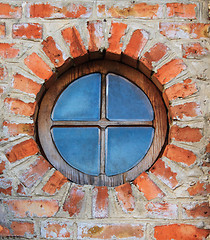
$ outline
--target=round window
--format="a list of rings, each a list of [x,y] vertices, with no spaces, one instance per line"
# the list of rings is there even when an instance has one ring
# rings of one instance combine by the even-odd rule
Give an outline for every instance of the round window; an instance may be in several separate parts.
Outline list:
[[[119,185],[132,180],[152,165],[160,153],[165,141],[167,129],[167,121],[166,110],[163,101],[159,92],[152,82],[141,73],[134,69],[120,63],[108,61],[98,61],[96,62],[90,62],[84,65],[70,69],[57,80],[46,92],[42,100],[39,111],[38,120],[38,134],[42,148],[48,160],[60,171],[67,177],[74,182],[81,184],[87,184],[113,186]]]

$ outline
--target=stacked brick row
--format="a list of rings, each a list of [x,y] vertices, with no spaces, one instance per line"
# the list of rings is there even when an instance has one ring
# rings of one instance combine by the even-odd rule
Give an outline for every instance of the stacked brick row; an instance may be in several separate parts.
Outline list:
[[[51,1],[47,2],[29,2],[17,3],[11,0],[11,3],[0,3],[0,91],[2,114],[0,118],[1,131],[0,152],[0,190],[1,206],[0,237],[7,237],[41,239],[154,239],[158,240],[171,239],[206,239],[209,233],[208,226],[209,209],[208,196],[210,189],[208,181],[209,133],[208,125],[209,117],[207,100],[209,87],[207,66],[209,25],[206,21],[205,2],[200,1],[163,3],[127,2],[87,2],[81,4]],[[43,91],[69,67],[91,60],[103,58],[120,61],[140,70],[152,80],[162,92],[168,111],[170,129],[168,143],[161,157],[148,171],[143,173],[132,182],[114,188],[87,186],[80,186],[69,181],[61,173],[54,169],[42,155],[35,141],[35,124],[39,100]]]

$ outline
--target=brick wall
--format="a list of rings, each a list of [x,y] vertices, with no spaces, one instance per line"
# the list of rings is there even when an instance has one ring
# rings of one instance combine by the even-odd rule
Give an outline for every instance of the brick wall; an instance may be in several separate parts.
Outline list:
[[[209,109],[210,86],[209,81],[209,29],[207,1],[140,1],[54,1],[24,1],[0,1],[0,129],[0,234],[1,238],[26,239],[138,239],[154,240],[181,239],[189,240],[206,239],[208,235],[209,199],[210,186],[208,181],[210,148],[209,141],[210,132],[208,125],[210,120]],[[41,154],[35,140],[35,123],[38,103],[43,90],[47,86],[69,67],[97,58],[104,58],[120,61],[139,69],[153,81],[162,92],[164,100],[168,109],[169,129],[168,143],[162,155],[148,171],[143,173],[132,182],[114,188],[87,186],[80,186],[69,181],[48,162]]]

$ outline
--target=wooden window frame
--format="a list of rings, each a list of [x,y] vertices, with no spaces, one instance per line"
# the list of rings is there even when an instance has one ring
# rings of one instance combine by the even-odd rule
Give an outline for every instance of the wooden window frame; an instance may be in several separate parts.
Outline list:
[[[166,109],[161,94],[153,82],[146,77],[143,73],[125,64],[113,61],[101,60],[92,61],[69,69],[56,80],[49,88],[44,95],[40,105],[38,116],[38,135],[41,147],[50,163],[70,180],[79,184],[87,184],[101,186],[116,186],[134,180],[140,174],[151,167],[151,166],[159,156],[166,140],[167,130],[168,126]],[[83,173],[67,164],[57,150],[51,135],[51,127],[57,125],[82,125],[80,121],[73,121],[67,123],[66,121],[60,121],[60,123],[54,123],[51,118],[51,114],[54,106],[58,98],[65,88],[72,82],[81,77],[93,73],[101,73],[102,77],[110,73],[116,74],[126,78],[140,88],[148,97],[152,105],[154,112],[154,120],[151,122],[141,122],[140,126],[154,126],[154,137],[150,148],[143,159],[135,166],[127,172],[113,176],[108,176],[101,174],[98,176],[93,176]],[[88,122],[92,126],[99,126],[103,129],[109,124],[105,117],[103,109],[105,108],[105,100],[102,100],[101,106],[102,110],[101,119],[97,125],[93,122]],[[104,95],[103,91],[105,91],[105,80],[102,79],[102,96]],[[115,121],[114,125],[117,126],[125,124],[123,121]],[[132,121],[134,125],[138,126],[139,122]],[[101,135],[106,134],[103,130]],[[104,142],[104,137],[100,140]],[[105,154],[102,150],[101,155]],[[130,120],[126,125],[129,125]]]

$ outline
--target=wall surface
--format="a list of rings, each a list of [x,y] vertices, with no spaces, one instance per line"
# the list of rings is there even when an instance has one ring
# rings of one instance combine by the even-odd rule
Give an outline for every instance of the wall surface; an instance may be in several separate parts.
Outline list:
[[[176,239],[195,240],[207,239],[209,232],[209,202],[208,195],[210,188],[208,177],[210,146],[209,141],[210,131],[209,126],[210,118],[209,99],[210,95],[209,40],[208,2],[200,0],[184,1],[158,0],[145,1],[109,0],[82,1],[58,0],[41,1],[30,0],[26,1],[16,0],[4,1],[0,0],[0,140],[0,239],[129,239],[161,240]],[[66,69],[87,61],[104,58],[121,61],[138,69],[151,78],[163,94],[164,101],[168,109],[169,126],[168,143],[162,155],[150,169],[143,173],[132,182],[114,188],[108,187],[81,186],[70,182],[42,156],[36,143],[35,125],[40,96]]]

